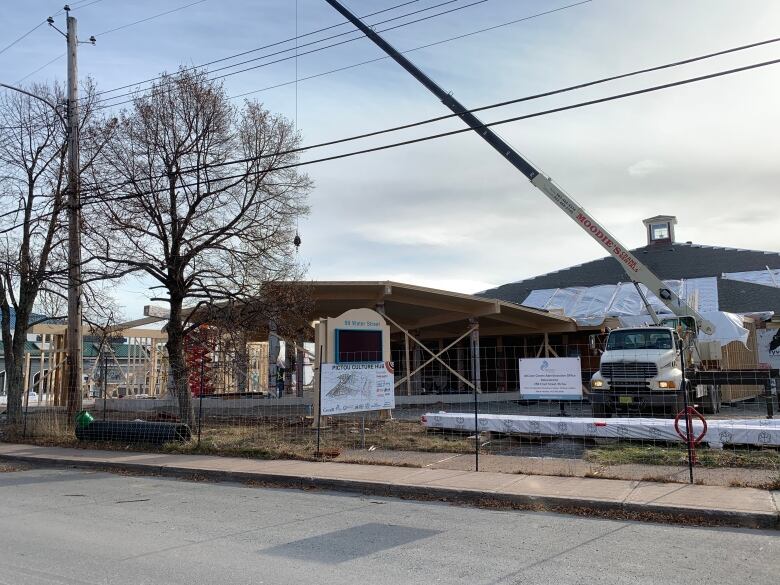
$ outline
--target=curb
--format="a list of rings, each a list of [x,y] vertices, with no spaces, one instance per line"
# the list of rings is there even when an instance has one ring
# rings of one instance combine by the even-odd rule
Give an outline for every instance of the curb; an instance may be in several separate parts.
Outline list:
[[[141,463],[119,463],[92,461],[66,460],[32,456],[0,455],[0,461],[12,461],[63,468],[87,469],[100,471],[160,476],[188,480],[258,484],[262,487],[329,490],[420,501],[434,501],[496,509],[510,509],[560,513],[581,516],[687,525],[736,527],[741,528],[780,530],[780,513],[709,509],[658,504],[647,504],[557,496],[545,496],[488,492],[477,490],[417,485],[402,485],[366,480],[339,479],[269,473],[229,471],[153,465]]]

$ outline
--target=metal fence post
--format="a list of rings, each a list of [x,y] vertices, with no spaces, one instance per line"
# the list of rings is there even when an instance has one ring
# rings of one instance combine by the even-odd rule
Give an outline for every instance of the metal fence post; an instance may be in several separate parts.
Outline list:
[[[104,346],[102,353],[102,382],[103,390],[102,394],[103,398],[103,410],[102,417],[104,421],[106,419],[107,407],[107,366],[108,368],[107,359],[107,350]]]
[[[688,393],[685,362],[684,345],[682,338],[680,338],[680,353],[682,378],[681,385],[681,390],[683,394],[685,417],[686,440],[687,448],[689,472],[689,479],[691,484],[694,484],[693,461],[693,455],[691,442],[692,426],[692,422],[689,410]]]
[[[475,471],[479,471],[480,438],[479,421],[478,417],[479,409],[479,401],[478,394],[481,389],[480,341],[479,334],[479,322],[475,319],[471,319],[472,330],[470,336],[470,345],[472,365],[472,380],[474,387],[473,397],[475,437]]]
[[[317,391],[319,394],[317,401],[318,405],[317,422],[316,451],[315,457],[320,458],[321,456],[320,451],[321,429],[321,418],[322,410],[321,406],[322,388],[321,389],[322,381],[322,369],[323,347],[321,344],[320,348],[318,364],[318,386]]]
[[[206,360],[205,349],[202,354],[200,368],[200,385],[199,400],[198,421],[198,425],[197,446],[200,447],[201,441],[202,417],[203,396],[204,390],[205,358]]]

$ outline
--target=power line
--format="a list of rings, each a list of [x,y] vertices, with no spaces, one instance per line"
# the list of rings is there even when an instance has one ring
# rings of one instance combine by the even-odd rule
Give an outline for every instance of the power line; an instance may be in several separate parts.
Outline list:
[[[405,54],[454,41],[515,24],[585,4],[593,0],[582,0],[582,1],[537,13],[517,19],[512,20],[488,27],[429,43],[400,52]],[[389,59],[389,57],[385,55],[380,57],[341,67],[304,77],[298,78],[298,82],[305,81],[336,73]],[[231,96],[229,98],[234,99],[286,86],[295,83],[295,81],[289,81]]]
[[[123,29],[175,12],[179,11],[194,5],[208,0],[199,0],[190,4],[183,6],[136,21],[100,33],[95,36],[104,36]],[[23,77],[16,82],[19,83],[27,79],[67,55],[63,53]],[[71,6],[71,10],[79,10],[103,1],[105,0],[93,0],[90,2],[77,7],[77,3]],[[63,9],[56,13],[52,16],[57,16],[65,12]],[[40,26],[48,21],[43,21]],[[88,0],[81,0],[83,2]]]
[[[66,56],[66,53],[63,53],[49,61],[32,72],[19,79],[16,83],[18,84],[32,76],[50,65]]]
[[[24,39],[37,30],[37,29],[46,24],[47,20],[44,20],[9,44],[1,49],[0,50],[0,54],[2,54],[15,45]]]
[[[346,25],[349,22],[345,20],[341,23],[318,29],[302,35],[293,37],[231,55],[195,66],[189,69],[204,67],[262,50],[297,40],[322,32]],[[101,95],[156,81],[165,77],[161,75],[141,81],[99,92],[95,95]],[[404,6],[415,3],[421,0],[411,0],[376,12],[370,13],[360,18],[366,18],[397,9]]]
[[[208,0],[195,0],[197,1],[163,12],[162,12],[146,18],[122,25],[118,27],[104,31],[95,35],[97,37],[102,36],[128,28],[169,14],[174,13],[207,1]]]
[[[358,33],[355,37],[328,45],[265,63],[225,74],[211,77],[212,80],[220,79],[293,59],[300,56],[311,54],[365,38],[364,34],[351,30],[313,41],[298,46],[298,48],[314,45],[337,38]],[[420,22],[487,2],[490,0],[477,0],[468,4],[423,17],[401,24],[383,29],[379,32],[385,32]],[[208,72],[210,74],[271,57],[295,51],[295,46],[215,69]],[[371,26],[376,26],[404,18],[416,14],[459,1],[460,0],[447,0],[433,6],[375,23]],[[138,91],[130,91],[104,99],[97,103],[104,103],[111,100],[134,95]],[[133,102],[132,97],[131,99],[109,104],[103,107],[112,107]],[[198,67],[193,67],[183,70],[186,71],[195,69]],[[160,76],[154,79],[162,79],[166,76]],[[588,2],[593,0],[584,0]],[[271,46],[281,43],[275,43]]]
[[[491,127],[566,111],[672,88],[780,63],[780,59],[774,59],[691,78],[618,94],[504,119],[484,124],[482,127]],[[476,108],[468,111],[473,113],[558,94],[644,73],[656,71],[775,42],[780,39],[775,38],[678,61],[546,92],[505,101]],[[349,137],[297,148],[269,155],[183,169],[185,171],[219,167],[256,161],[274,156],[298,153],[420,126],[455,117],[455,113],[443,116]],[[471,127],[455,130],[384,145],[277,167],[272,170],[281,170],[336,160],[419,143],[474,131]],[[113,201],[122,201],[141,195],[165,192],[165,188],[112,198]],[[111,190],[130,185],[129,181],[102,187]],[[0,235],[22,226],[19,224],[0,230]],[[244,177],[243,173],[239,175],[220,177],[220,181]],[[18,213],[19,209],[0,214],[1,218]],[[145,180],[164,178],[163,176],[145,178]],[[195,184],[183,184],[179,187],[195,186]],[[94,204],[85,198],[83,204]],[[87,188],[82,191],[97,191]],[[98,195],[92,198],[100,199]]]
[[[70,4],[71,11],[80,10],[101,2],[105,0],[92,0],[91,2],[87,0],[82,0],[81,2],[77,2],[71,5]],[[64,8],[53,16],[56,16],[65,12]],[[85,4],[84,2],[89,2]]]
[[[0,55],[31,34],[36,30],[47,23],[47,20],[43,20],[34,27],[0,50]],[[77,6],[90,0],[81,0],[72,4],[71,9],[74,10],[86,7],[104,0],[94,0],[84,6]],[[66,11],[63,8],[52,16],[58,16]]]
[[[46,25],[48,20],[43,20],[27,32],[22,35],[8,45],[0,49],[0,54],[2,54],[15,45],[27,37],[40,27]],[[104,0],[92,0],[90,3],[83,6],[77,6],[90,0],[81,0],[72,4],[71,9],[74,10],[86,7],[99,2]],[[55,14],[52,16],[57,16],[65,12],[63,8]]]
[[[530,113],[483,124],[474,128],[469,127],[425,136],[384,145],[276,167],[272,170],[283,170],[351,157],[410,145],[466,133],[483,128],[487,128],[576,109],[668,89],[747,71],[780,63],[780,59],[775,59],[699,76],[599,98]],[[251,162],[287,154],[293,154],[355,140],[419,126],[455,116],[455,114],[417,122],[364,134],[262,156],[223,162],[211,165],[204,165],[181,170],[201,170]],[[468,112],[482,111],[534,98],[526,97],[481,107]],[[143,195],[167,192],[167,188],[141,192],[131,195],[118,197],[112,200],[121,201]],[[105,186],[106,189],[115,189],[132,184],[124,181],[118,184]],[[229,180],[244,177],[246,173],[236,175],[221,177],[218,180]],[[197,183],[179,185],[179,187],[197,186]],[[164,178],[163,176],[144,178],[148,180]],[[248,174],[259,174],[266,171],[256,171]]]

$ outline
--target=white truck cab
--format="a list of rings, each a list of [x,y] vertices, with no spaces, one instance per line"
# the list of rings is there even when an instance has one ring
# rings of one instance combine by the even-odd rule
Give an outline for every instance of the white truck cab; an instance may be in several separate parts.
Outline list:
[[[686,367],[691,367],[698,351],[691,351],[693,344],[681,350],[682,340],[678,332],[693,338],[696,329],[687,329],[688,323],[681,323],[675,319],[658,326],[614,329],[609,334],[600,361],[600,369],[591,378],[590,398],[594,416],[601,417],[624,412],[632,413],[653,412],[672,416],[684,408],[683,386],[687,387],[690,403],[699,402],[707,410],[717,410],[717,387],[684,385],[681,359],[686,359]]]

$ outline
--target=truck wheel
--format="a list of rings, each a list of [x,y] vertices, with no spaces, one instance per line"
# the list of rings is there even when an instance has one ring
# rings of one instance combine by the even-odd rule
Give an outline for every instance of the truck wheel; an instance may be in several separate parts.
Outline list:
[[[682,391],[678,390],[676,395],[676,399],[675,404],[673,408],[673,412],[668,412],[667,417],[671,418],[675,418],[678,413],[682,412],[685,408],[685,398]],[[688,403],[693,404],[691,399],[691,395],[689,392],[688,399]]]
[[[707,394],[702,399],[701,405],[703,414],[712,415],[717,414],[720,410],[721,403],[719,386],[708,386]]]

